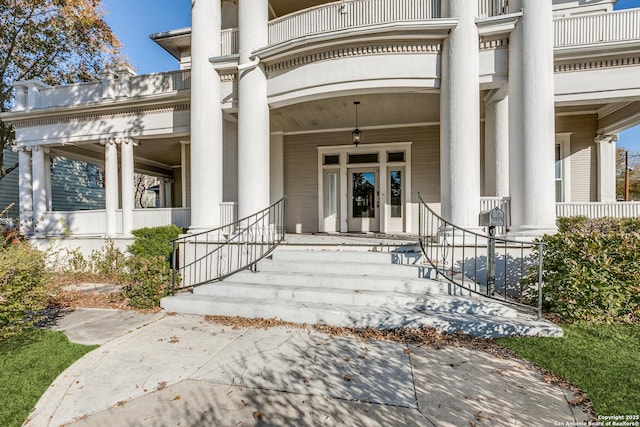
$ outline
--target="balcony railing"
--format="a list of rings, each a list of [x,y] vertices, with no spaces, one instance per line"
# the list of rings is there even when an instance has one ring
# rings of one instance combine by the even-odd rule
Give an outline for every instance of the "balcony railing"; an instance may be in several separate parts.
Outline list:
[[[508,13],[508,0],[479,0],[478,7],[479,8],[478,15],[479,17],[484,18],[502,15]]]
[[[38,108],[46,108],[70,106],[98,102],[105,98],[105,83],[102,81],[39,88],[37,92],[30,92],[27,96],[36,96],[35,101],[31,103]],[[191,73],[189,69],[170,72],[149,74],[132,77],[128,84],[128,97],[140,97],[170,93],[190,89],[191,85]]]
[[[561,217],[584,216],[590,218],[594,218],[611,217],[615,218],[634,217],[640,217],[640,202],[618,202],[606,203],[594,202],[588,203],[556,203],[556,216]]]
[[[60,86],[47,87],[39,89],[37,96],[37,102],[34,104],[39,108],[45,108],[57,106],[65,106],[78,105],[98,101],[102,96],[102,82],[96,82],[82,83]]]
[[[130,86],[131,96],[134,97],[146,96],[190,89],[191,85],[191,76],[190,69],[170,72],[148,74],[136,76],[131,79]]]
[[[354,0],[352,1],[340,1],[315,7],[294,13],[272,20],[269,24],[269,46],[305,36],[344,29],[370,25],[407,21],[428,20],[440,17],[440,0]]]
[[[556,48],[560,47],[577,46],[602,43],[609,43],[636,40],[640,40],[640,8],[620,11],[590,15],[559,18],[554,20],[554,34],[555,32],[554,45]]]

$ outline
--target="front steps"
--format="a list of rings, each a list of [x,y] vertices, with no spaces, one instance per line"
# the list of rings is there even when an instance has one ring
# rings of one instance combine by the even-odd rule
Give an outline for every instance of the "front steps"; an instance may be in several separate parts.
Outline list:
[[[162,299],[161,305],[165,310],[190,314],[274,318],[297,323],[324,324],[336,326],[389,328],[431,326],[447,332],[462,332],[481,337],[494,337],[514,335],[532,335],[551,336],[562,335],[561,329],[547,321],[536,321],[533,315],[525,314],[511,306],[481,299],[450,284],[430,279],[434,272],[423,263],[421,253],[406,247],[393,252],[375,252],[346,247],[312,250],[310,246],[303,249],[284,246],[274,251],[270,257],[259,262],[256,272],[245,270],[222,281],[196,287],[192,293],[183,293]]]

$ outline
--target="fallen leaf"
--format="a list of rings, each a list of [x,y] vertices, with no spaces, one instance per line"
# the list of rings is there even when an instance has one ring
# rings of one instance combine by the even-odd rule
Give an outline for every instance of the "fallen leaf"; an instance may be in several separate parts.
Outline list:
[[[181,399],[181,396],[179,395],[177,395],[171,400],[176,401]]]
[[[343,378],[344,378],[345,381],[351,381],[352,377],[350,374],[345,374]]]
[[[165,381],[160,381],[162,382],[158,382],[158,384],[156,388],[156,390],[161,390],[167,387],[167,382]]]
[[[256,419],[263,420],[263,416],[260,411],[254,411],[253,414],[254,419]]]
[[[484,419],[489,420],[493,418],[487,414],[486,414],[481,411],[479,411],[476,415],[476,419],[480,420]]]
[[[179,342],[179,340],[177,336],[173,336],[169,339],[169,343],[172,344],[174,344]]]

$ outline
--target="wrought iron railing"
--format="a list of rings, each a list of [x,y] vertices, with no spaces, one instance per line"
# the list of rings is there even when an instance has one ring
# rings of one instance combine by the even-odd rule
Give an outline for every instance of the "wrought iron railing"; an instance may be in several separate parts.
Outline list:
[[[193,287],[206,283],[223,279],[238,271],[254,267],[256,263],[268,255],[284,239],[285,233],[284,224],[285,198],[282,199],[263,210],[234,222],[212,230],[184,236],[173,240],[173,254],[172,258],[173,272],[172,286],[174,290]]]
[[[438,277],[441,276],[449,282],[469,292],[529,309],[534,309],[541,318],[542,302],[542,267],[545,244],[541,242],[530,242],[494,237],[465,229],[457,226],[437,215],[423,200],[419,194],[419,240],[423,253]]]

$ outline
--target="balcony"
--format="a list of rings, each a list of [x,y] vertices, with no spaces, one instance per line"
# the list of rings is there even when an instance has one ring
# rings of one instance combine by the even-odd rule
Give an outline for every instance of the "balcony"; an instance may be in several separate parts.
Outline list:
[[[171,72],[150,74],[137,76],[133,75],[126,79],[118,79],[111,81],[104,79],[100,81],[57,86],[47,86],[38,81],[20,82],[15,84],[17,90],[16,95],[16,106],[14,111],[22,111],[26,109],[43,109],[57,107],[65,107],[95,103],[109,99],[138,98],[154,96],[159,96],[191,89],[191,74],[189,69]]]
[[[593,45],[602,45],[610,48],[612,44],[618,44],[628,42],[637,42],[640,38],[640,8],[592,15],[558,18],[554,20],[554,45],[555,49]]]

